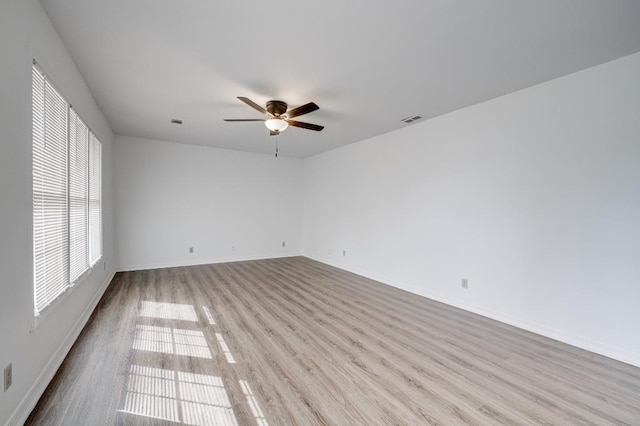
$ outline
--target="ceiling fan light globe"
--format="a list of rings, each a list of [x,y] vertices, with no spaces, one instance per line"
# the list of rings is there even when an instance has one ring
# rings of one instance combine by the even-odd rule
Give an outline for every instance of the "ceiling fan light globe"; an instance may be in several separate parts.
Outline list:
[[[277,132],[281,132],[285,130],[289,125],[286,121],[278,118],[272,118],[265,121],[265,125],[270,131]]]

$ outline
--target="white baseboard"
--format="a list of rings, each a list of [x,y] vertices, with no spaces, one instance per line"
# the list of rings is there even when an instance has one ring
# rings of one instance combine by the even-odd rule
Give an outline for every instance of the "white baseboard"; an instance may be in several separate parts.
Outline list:
[[[619,361],[635,366],[640,368],[640,354],[630,353],[621,349],[602,344],[589,339],[559,330],[550,328],[522,318],[517,318],[506,314],[470,304],[465,303],[435,294],[427,292],[368,271],[358,269],[314,255],[303,254],[308,258],[391,286],[458,308],[543,336]]]
[[[115,270],[112,270],[84,310],[74,325],[58,347],[47,364],[9,418],[5,426],[16,426],[23,425],[62,363],[80,334],[115,274]]]
[[[117,272],[121,272],[156,269],[202,265],[220,263],[234,262],[256,260],[302,256],[301,252],[288,252],[284,253],[280,252],[278,253],[248,256],[228,257],[218,258],[206,260],[190,261],[181,261],[146,264],[119,266],[116,269]]]

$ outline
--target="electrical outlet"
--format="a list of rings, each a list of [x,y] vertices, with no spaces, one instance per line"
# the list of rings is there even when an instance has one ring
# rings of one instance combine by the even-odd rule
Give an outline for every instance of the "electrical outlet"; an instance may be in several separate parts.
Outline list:
[[[4,369],[4,391],[6,392],[12,384],[12,365],[10,362]]]
[[[461,283],[461,287],[464,289],[468,289],[468,279],[464,278],[462,278]]]
[[[189,247],[189,253],[194,253],[194,247]]]
[[[286,243],[284,240],[282,243],[282,247],[286,247]]]

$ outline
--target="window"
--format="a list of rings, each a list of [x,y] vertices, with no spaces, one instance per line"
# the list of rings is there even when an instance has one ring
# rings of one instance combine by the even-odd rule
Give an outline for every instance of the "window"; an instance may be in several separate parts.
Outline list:
[[[101,175],[101,143],[70,105],[48,80],[46,76],[34,62],[32,73],[33,212],[34,276],[34,310],[36,316],[83,276],[102,256]]]
[[[89,262],[92,267],[102,257],[102,229],[101,186],[101,143],[93,133],[89,131],[89,233]]]

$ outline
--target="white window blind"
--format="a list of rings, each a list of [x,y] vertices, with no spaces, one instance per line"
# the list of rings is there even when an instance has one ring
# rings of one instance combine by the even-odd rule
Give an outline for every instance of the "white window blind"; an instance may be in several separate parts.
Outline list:
[[[35,294],[35,311],[39,312],[65,290],[69,283],[68,274],[68,219],[67,180],[67,139],[68,107],[64,99],[35,66],[33,72],[32,108],[33,122],[33,219]]]
[[[90,240],[89,247],[89,259],[92,267],[102,255],[102,231],[101,186],[101,144],[94,134],[90,132],[89,143],[89,157],[90,161],[89,166],[89,236]]]
[[[87,206],[88,194],[88,128],[73,109],[70,109],[69,129],[69,223],[70,245],[70,281],[75,282],[88,268],[88,252],[87,248],[88,214]]]
[[[34,62],[32,73],[33,193],[34,288],[34,310],[37,315],[76,282],[92,266],[99,260],[102,254],[101,171],[101,144],[77,113],[47,79],[45,75]]]

